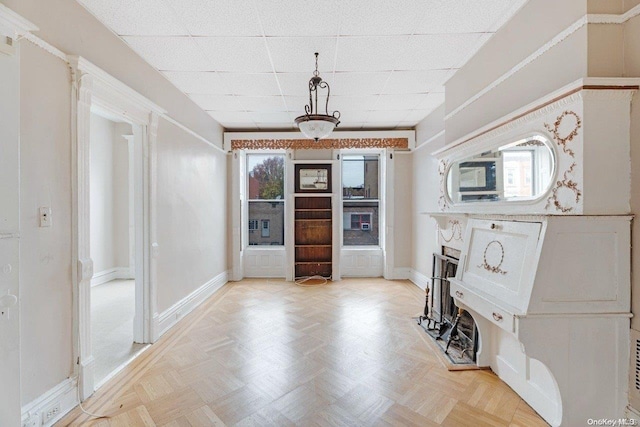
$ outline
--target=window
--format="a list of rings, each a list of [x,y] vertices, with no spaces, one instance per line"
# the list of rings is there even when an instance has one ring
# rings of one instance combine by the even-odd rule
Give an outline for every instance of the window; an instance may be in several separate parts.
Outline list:
[[[249,240],[249,245],[272,245],[279,246],[284,245],[284,214],[285,210],[284,203],[284,155],[278,154],[247,154],[247,181]],[[252,232],[259,229],[260,233]]]
[[[343,246],[379,246],[379,155],[374,155],[343,155],[342,160],[343,232]]]

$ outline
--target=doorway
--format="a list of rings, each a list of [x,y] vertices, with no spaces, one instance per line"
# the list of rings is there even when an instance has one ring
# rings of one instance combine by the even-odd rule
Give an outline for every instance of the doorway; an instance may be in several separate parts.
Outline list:
[[[90,254],[93,264],[90,292],[90,325],[91,347],[94,360],[93,379],[94,389],[98,388],[144,349],[144,300],[142,258],[142,197],[136,197],[142,186],[141,175],[135,172],[142,167],[141,149],[142,143],[142,127],[99,108],[92,106],[90,121],[90,196]]]

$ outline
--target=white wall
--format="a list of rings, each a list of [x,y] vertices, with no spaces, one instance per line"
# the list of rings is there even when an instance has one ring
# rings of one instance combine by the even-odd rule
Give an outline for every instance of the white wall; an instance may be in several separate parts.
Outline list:
[[[394,251],[394,267],[397,269],[409,269],[412,265],[412,248],[414,235],[413,231],[412,222],[413,203],[415,199],[413,189],[413,168],[412,155],[408,153],[402,153],[396,152],[393,157],[395,177],[394,178],[394,203],[395,207],[394,218],[394,236],[395,240]]]
[[[91,233],[90,237],[91,255],[94,265],[94,275],[117,268],[126,268],[129,264],[129,225],[128,150],[127,141],[117,134],[115,122],[92,113],[91,118],[91,136],[90,149],[91,157],[90,170],[91,174],[90,185],[91,190],[90,201],[90,211]]]
[[[157,154],[157,186],[158,190],[157,223],[159,252],[157,278],[158,310],[160,314],[176,302],[185,297],[217,275],[227,270],[227,208],[225,204],[227,197],[227,160],[225,154],[200,140],[188,134],[169,122],[161,119],[158,131]],[[216,143],[221,140],[221,134]]]
[[[21,41],[21,119],[20,123],[21,141],[21,249],[21,361],[22,405],[29,402],[73,374],[71,258],[71,187],[70,74],[67,64],[27,42]],[[38,209],[42,206],[52,207],[52,227],[39,229]]]
[[[414,273],[428,277],[432,277],[432,257],[434,252],[440,253],[437,243],[437,230],[435,221],[425,213],[438,211],[439,184],[438,175],[438,164],[436,160],[430,153],[431,151],[429,147],[412,152],[413,190],[412,194],[413,202],[412,216],[413,228],[413,239],[411,247],[412,259],[411,265]],[[412,277],[416,284],[424,286],[417,277]]]

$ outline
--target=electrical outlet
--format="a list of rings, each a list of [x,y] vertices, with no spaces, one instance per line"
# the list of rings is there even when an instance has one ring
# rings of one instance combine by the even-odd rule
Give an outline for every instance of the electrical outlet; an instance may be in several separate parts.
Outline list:
[[[38,427],[41,425],[40,420],[39,414],[36,412],[34,413],[29,413],[26,418],[25,417],[22,421],[22,427]]]
[[[49,207],[40,207],[39,210],[40,227],[51,227],[51,208]]]
[[[58,402],[51,406],[43,412],[43,416],[42,423],[45,424],[57,417],[60,413],[60,403]]]

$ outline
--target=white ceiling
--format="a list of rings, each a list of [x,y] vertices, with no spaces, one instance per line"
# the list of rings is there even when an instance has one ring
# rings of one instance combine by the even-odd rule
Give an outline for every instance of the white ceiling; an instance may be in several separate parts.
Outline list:
[[[444,102],[444,82],[474,54],[488,39],[527,0],[328,0],[323,2],[306,0],[77,0],[178,87],[227,129],[292,129],[295,117],[304,113],[304,106],[308,101],[308,81],[314,69],[314,52],[320,52],[319,64],[320,76],[332,86],[329,109],[341,111],[341,129],[410,128]]]

